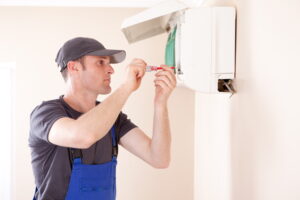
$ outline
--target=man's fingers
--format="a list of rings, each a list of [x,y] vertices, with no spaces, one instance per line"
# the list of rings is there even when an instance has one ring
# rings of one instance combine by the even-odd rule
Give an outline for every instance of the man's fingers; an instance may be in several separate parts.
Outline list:
[[[145,69],[141,68],[138,68],[137,77],[141,78],[142,77],[143,77],[145,73]]]
[[[168,89],[168,86],[167,85],[164,81],[158,80],[153,81],[155,82],[155,86],[159,86],[163,88],[164,89]]]
[[[176,78],[174,72],[166,71],[159,71],[161,72],[157,72],[155,75],[156,77],[165,76],[168,78],[173,86],[176,86],[176,81],[177,83]]]
[[[146,65],[147,64],[143,59],[137,58],[132,59],[137,62],[140,62]]]
[[[130,64],[134,65],[145,66],[145,68],[147,64],[144,60],[136,58],[135,59],[134,58]]]
[[[144,76],[146,70],[146,66],[147,64],[144,60],[136,58],[134,59],[133,59],[129,65],[130,69],[135,73],[138,78],[140,78]]]
[[[168,87],[172,88],[173,86],[170,80],[167,76],[160,76],[156,78],[155,81],[161,81],[165,82]]]

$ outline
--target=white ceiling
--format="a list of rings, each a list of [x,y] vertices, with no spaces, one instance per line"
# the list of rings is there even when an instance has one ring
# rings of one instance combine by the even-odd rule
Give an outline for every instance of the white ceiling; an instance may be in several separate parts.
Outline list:
[[[88,6],[97,7],[150,7],[162,1],[163,0],[0,0],[0,6],[73,6],[77,7],[80,6],[85,6],[90,7]]]

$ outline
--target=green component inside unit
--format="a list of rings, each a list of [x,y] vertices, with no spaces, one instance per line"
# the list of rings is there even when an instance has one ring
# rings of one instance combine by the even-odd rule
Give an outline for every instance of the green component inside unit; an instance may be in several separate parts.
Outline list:
[[[169,34],[168,39],[165,50],[165,63],[166,65],[175,67],[175,47],[176,31],[177,27],[175,26],[171,32]],[[175,73],[175,68],[174,71]]]

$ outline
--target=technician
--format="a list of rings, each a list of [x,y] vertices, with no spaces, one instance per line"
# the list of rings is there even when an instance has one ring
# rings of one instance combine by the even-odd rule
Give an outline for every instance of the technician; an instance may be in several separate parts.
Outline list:
[[[31,150],[32,166],[35,179],[36,189],[34,199],[39,200],[116,200],[116,171],[118,148],[118,143],[129,151],[155,168],[168,168],[170,161],[170,154],[171,136],[169,124],[167,103],[170,95],[176,86],[176,80],[173,70],[162,64],[162,70],[156,72],[154,82],[155,91],[154,102],[153,131],[151,139],[126,116],[121,110],[131,94],[138,89],[144,76],[147,64],[141,59],[133,59],[127,68],[124,80],[120,86],[112,93],[110,83],[114,70],[111,64],[123,62],[126,55],[125,51],[107,49],[95,39],[82,37],[77,37],[65,42],[58,52],[55,60],[66,83],[66,92],[57,99],[44,101],[33,110],[30,116],[30,126],[29,145]],[[111,93],[102,103],[97,101],[98,95],[103,95]]]

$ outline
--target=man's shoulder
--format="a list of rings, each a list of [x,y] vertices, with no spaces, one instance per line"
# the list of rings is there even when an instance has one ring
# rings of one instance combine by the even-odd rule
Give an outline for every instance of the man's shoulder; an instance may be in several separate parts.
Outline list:
[[[53,109],[58,108],[58,109],[63,108],[63,105],[59,98],[55,99],[47,100],[45,100],[41,102],[41,103],[34,107],[34,108],[31,113],[31,115],[36,112],[40,110],[49,110],[49,111]]]
[[[52,99],[50,100],[45,100],[40,103],[37,107],[41,106],[50,105],[61,105],[61,103],[59,99]]]

